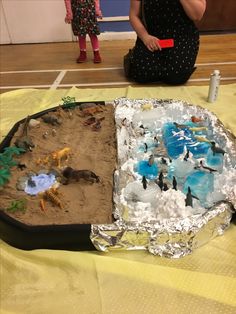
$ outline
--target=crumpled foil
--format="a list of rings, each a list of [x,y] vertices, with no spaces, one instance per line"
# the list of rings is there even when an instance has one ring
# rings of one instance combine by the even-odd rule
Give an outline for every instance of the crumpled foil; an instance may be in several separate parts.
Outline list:
[[[114,174],[114,207],[113,214],[116,220],[113,224],[97,225],[92,225],[91,232],[91,240],[96,248],[101,251],[118,250],[146,250],[155,255],[171,258],[178,258],[190,254],[195,249],[205,244],[218,235],[222,235],[225,229],[229,227],[233,212],[235,212],[236,202],[235,188],[226,184],[222,188],[227,196],[224,200],[216,202],[212,207],[207,209],[203,214],[196,214],[186,217],[174,218],[159,220],[148,219],[137,221],[130,221],[127,214],[128,208],[121,203],[121,191],[130,180],[130,175],[121,169],[126,158],[132,157],[132,150],[128,144],[124,156],[119,155],[119,138],[120,134],[119,132],[125,119],[127,124],[126,129],[129,140],[135,136],[132,121],[132,116],[133,112],[139,110],[142,105],[150,105],[154,108],[163,108],[168,115],[169,121],[176,121],[176,111],[181,116],[199,116],[207,118],[211,122],[212,130],[212,136],[217,143],[221,143],[226,152],[224,160],[224,166],[228,169],[236,169],[236,145],[235,136],[229,132],[217,118],[214,114],[203,108],[189,104],[185,102],[168,99],[163,100],[151,99],[133,100],[122,98],[114,101],[115,109],[115,116],[117,127],[118,149],[118,167]],[[127,109],[125,118],[117,114],[125,106]]]

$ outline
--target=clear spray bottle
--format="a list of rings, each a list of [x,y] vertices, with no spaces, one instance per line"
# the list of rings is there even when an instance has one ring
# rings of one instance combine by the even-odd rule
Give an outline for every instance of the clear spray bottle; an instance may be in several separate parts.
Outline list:
[[[207,101],[212,103],[212,102],[216,101],[218,95],[218,91],[220,83],[220,77],[221,79],[220,71],[218,70],[214,70],[210,77],[210,81],[209,88],[208,97]]]

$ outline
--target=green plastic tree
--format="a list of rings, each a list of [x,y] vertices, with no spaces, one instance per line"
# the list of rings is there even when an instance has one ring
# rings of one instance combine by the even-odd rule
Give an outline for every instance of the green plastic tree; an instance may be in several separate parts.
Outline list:
[[[0,169],[0,187],[7,183],[9,180],[11,174],[9,169],[5,168],[1,168],[3,169]]]
[[[63,108],[72,108],[76,106],[76,102],[75,97],[65,96],[67,97],[63,97],[62,99],[63,103],[62,107],[63,105]]]
[[[13,146],[11,147],[7,147],[5,148],[3,153],[0,153],[0,186],[2,186],[8,182],[11,174],[10,169],[12,167],[17,165],[19,163],[13,159],[14,154],[15,155],[18,155],[24,152],[25,152],[24,149],[16,147],[17,146]]]

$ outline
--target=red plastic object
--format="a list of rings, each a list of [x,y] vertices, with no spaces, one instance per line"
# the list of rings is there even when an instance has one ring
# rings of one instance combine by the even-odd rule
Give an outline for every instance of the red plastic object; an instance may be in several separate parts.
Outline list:
[[[170,48],[174,47],[174,40],[172,39],[161,39],[163,40],[159,40],[159,45],[160,43],[161,48]]]

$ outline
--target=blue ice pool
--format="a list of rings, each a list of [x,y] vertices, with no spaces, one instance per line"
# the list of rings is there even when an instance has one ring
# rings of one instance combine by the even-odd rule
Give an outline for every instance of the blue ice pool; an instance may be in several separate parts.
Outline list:
[[[166,123],[163,128],[162,130],[164,143],[167,149],[167,152],[170,158],[176,159],[177,158],[184,152],[185,145],[187,149],[192,153],[194,157],[198,158],[203,157],[207,154],[210,144],[206,142],[198,142],[194,135],[198,132],[192,132],[187,125],[180,128],[177,128],[175,124],[173,123]]]
[[[208,166],[214,169],[220,171],[218,172],[222,172],[223,166],[223,162],[224,158],[223,154],[219,153],[217,153],[213,154],[212,149],[209,149],[207,154],[206,161],[207,166]]]
[[[148,163],[148,161],[143,160],[139,162],[138,163],[135,167],[135,171],[139,173],[141,176],[145,176],[148,179],[153,179],[157,177],[158,173],[158,167],[156,163],[155,163],[150,166]]]
[[[213,192],[214,188],[214,174],[212,173],[207,172],[203,171],[195,171],[195,172],[189,175],[186,179],[183,190],[183,191],[186,195],[188,191],[188,187],[192,188],[191,189],[192,195],[193,195],[199,198],[201,205],[205,204],[208,193]]]

